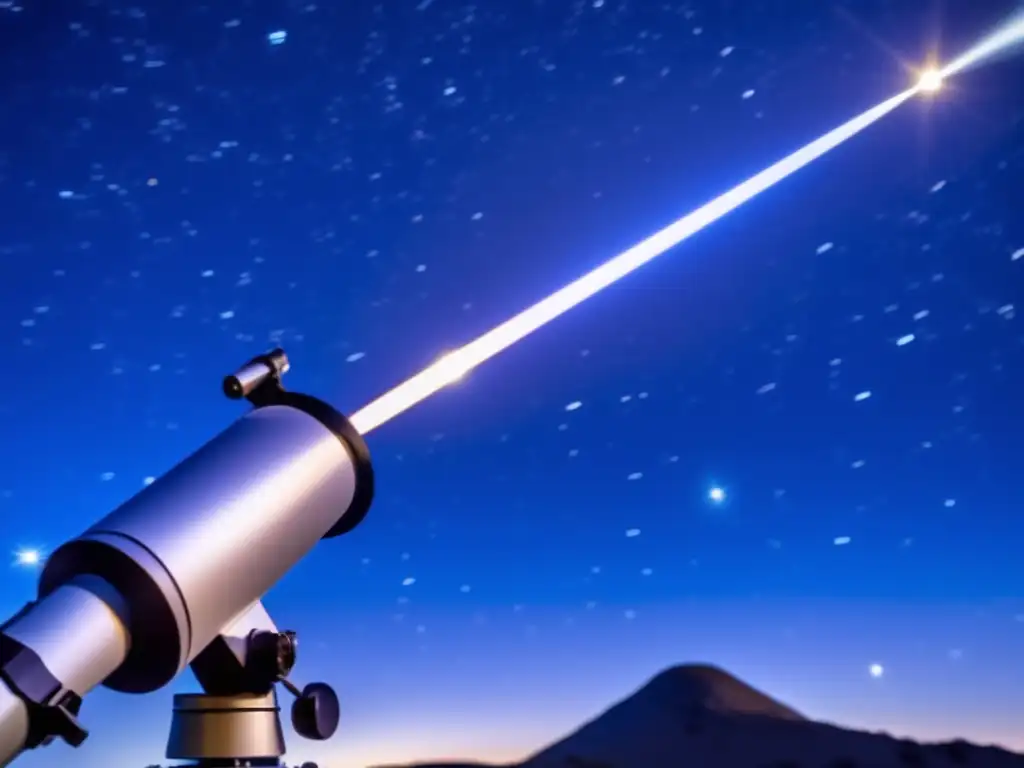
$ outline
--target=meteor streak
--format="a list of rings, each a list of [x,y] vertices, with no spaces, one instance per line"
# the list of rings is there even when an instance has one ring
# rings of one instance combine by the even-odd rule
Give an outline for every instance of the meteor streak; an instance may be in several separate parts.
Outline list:
[[[1024,13],[1020,13],[943,68],[924,71],[915,86],[877,105],[827,133],[654,234],[460,348],[450,353],[365,406],[351,417],[351,424],[362,434],[366,434],[466,374],[477,366],[603,289],[665,252],[865,129],[915,95],[940,89],[945,78],[1024,45]]]
[[[943,78],[962,72],[967,69],[978,65],[996,56],[1003,55],[1024,44],[1024,11],[1013,16],[997,29],[944,67],[939,74]]]
[[[678,244],[863,130],[918,93],[919,87],[907,90],[864,112],[806,145],[642,241],[441,359],[373,401],[351,416],[351,424],[364,435],[461,377],[477,366],[585,300]]]

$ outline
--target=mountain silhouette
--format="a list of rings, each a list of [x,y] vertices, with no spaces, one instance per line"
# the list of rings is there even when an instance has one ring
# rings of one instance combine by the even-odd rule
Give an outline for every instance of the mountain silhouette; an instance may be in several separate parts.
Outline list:
[[[925,744],[880,733],[857,731],[810,719],[724,671],[708,664],[674,666],[660,673],[640,689],[562,739],[508,768],[1024,768],[1024,756],[998,747],[974,745],[962,740],[938,744]],[[419,764],[407,768],[486,768],[479,761]]]

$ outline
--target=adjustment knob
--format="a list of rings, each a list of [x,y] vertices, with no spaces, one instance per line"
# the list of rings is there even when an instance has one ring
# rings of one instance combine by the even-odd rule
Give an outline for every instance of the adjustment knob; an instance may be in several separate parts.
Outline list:
[[[292,704],[291,716],[294,729],[300,735],[308,739],[322,741],[330,738],[336,732],[340,719],[340,706],[338,696],[330,686],[324,683],[309,683],[301,692]]]
[[[297,634],[291,631],[272,632],[259,630],[249,634],[247,666],[251,675],[260,682],[274,683],[283,679],[292,671],[296,661],[297,647]]]

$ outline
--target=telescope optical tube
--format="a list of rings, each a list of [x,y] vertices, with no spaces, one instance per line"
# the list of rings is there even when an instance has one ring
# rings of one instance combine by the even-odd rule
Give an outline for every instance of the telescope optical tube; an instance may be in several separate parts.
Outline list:
[[[61,545],[48,559],[40,578],[38,600],[0,628],[0,767],[24,750],[61,736],[75,746],[86,736],[74,720],[82,696],[98,684],[126,693],[150,693],[171,681],[235,619],[258,600],[320,540],[350,531],[365,517],[373,497],[374,477],[365,442],[343,415],[321,400],[281,389],[278,374],[288,366],[283,352],[278,350],[248,365],[267,360],[266,379],[239,392],[257,406],[189,457],[76,538]],[[49,687],[47,706],[33,702]]]
[[[47,561],[39,586],[44,593],[78,574],[92,573],[112,583],[128,599],[132,647],[124,664],[103,683],[109,688],[130,693],[152,692],[169,682],[237,616],[262,596],[354,508],[359,480],[370,472],[368,462],[359,467],[357,452],[329,426],[306,410],[286,405],[268,405],[249,412],[183,462],[78,537],[58,548]]]

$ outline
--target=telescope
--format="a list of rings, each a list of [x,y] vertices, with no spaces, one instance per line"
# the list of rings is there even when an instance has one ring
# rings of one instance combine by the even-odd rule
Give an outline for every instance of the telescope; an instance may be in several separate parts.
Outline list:
[[[290,715],[295,732],[308,739],[327,740],[336,732],[340,717],[338,696],[327,683],[311,683],[301,689],[288,680],[297,659],[297,633],[279,630],[262,604],[263,595],[318,542],[350,532],[366,517],[374,495],[374,475],[366,443],[344,415],[320,399],[284,389],[281,379],[290,367],[285,351],[278,349],[252,359],[222,383],[225,395],[254,407],[208,443],[98,522],[54,551],[41,572],[36,598],[0,627],[0,766],[8,766],[22,753],[60,739],[77,748],[89,735],[78,718],[83,697],[99,684],[119,692],[140,694],[158,690],[190,666],[203,693],[176,694],[165,756],[196,768],[235,766],[280,766],[285,749],[277,695],[277,684],[294,696]]]

